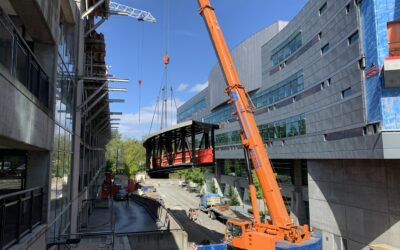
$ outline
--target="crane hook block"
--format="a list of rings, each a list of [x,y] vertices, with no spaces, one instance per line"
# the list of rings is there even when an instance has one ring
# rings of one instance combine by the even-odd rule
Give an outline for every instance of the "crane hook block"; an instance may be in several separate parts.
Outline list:
[[[165,54],[164,55],[163,59],[164,65],[168,65],[170,61],[169,55],[167,53]]]
[[[142,84],[142,80],[138,80],[138,82],[139,88]]]

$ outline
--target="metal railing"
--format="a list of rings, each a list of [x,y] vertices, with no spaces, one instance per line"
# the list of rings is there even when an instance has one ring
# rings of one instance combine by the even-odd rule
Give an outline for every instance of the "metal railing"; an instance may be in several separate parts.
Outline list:
[[[17,31],[9,17],[0,9],[0,64],[2,65],[35,96],[37,97],[46,108],[50,109],[50,88],[49,79],[29,46]]]
[[[18,243],[21,238],[32,231],[37,226],[42,223],[43,192],[42,186],[30,189],[21,191],[0,196],[0,249],[5,249],[14,244]]]

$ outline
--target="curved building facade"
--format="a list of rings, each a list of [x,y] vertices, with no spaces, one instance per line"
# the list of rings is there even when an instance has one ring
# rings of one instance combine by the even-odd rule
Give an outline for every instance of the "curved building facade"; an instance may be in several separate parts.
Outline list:
[[[309,222],[312,227],[323,234],[324,249],[360,249],[379,243],[400,247],[400,184],[396,181],[400,176],[400,86],[387,84],[384,76],[389,74],[383,67],[389,54],[387,22],[400,20],[400,0],[388,0],[355,1],[351,0],[310,0],[292,21],[275,23],[252,36],[231,51],[236,66],[243,85],[249,92],[255,106],[254,113],[260,131],[282,186],[282,192],[294,217],[301,222]],[[240,128],[232,114],[233,110],[227,103],[227,97],[224,92],[226,86],[220,67],[216,64],[209,76],[209,87],[203,92],[178,108],[178,115],[193,106],[193,101],[201,95],[205,102],[202,111],[178,120],[193,119],[220,124],[221,129],[215,135],[218,164],[215,176],[222,194],[228,185],[235,186],[243,202],[249,199],[245,182],[234,180],[243,173],[240,169],[244,162],[240,139]]]

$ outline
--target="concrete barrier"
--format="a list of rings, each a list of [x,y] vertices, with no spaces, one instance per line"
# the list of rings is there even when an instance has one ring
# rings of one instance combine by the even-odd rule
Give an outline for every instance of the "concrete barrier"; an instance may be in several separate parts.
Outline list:
[[[143,206],[155,220],[160,227],[160,231],[138,233],[127,235],[132,249],[143,249],[166,250],[188,250],[188,238],[187,234],[183,229],[183,228],[172,215],[167,208],[154,199],[137,195],[133,195],[133,201]]]

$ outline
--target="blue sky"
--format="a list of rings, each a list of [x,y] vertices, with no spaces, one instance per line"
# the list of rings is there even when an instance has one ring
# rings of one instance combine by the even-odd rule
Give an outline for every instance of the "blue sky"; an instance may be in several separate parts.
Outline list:
[[[134,19],[124,16],[113,16],[98,29],[99,32],[104,33],[106,41],[106,63],[111,66],[109,73],[118,77],[130,79],[130,83],[110,83],[111,87],[127,87],[129,92],[115,92],[111,94],[111,98],[124,98],[126,103],[111,104],[112,111],[121,111],[125,114],[121,118],[120,131],[123,136],[142,139],[149,131],[156,101],[163,78],[164,69],[162,59],[167,48],[171,59],[168,69],[168,85],[173,85],[175,98],[178,106],[189,99],[206,86],[209,73],[212,68],[217,62],[216,57],[202,18],[198,13],[198,5],[197,0],[113,0],[113,1],[151,12],[157,19],[157,23],[151,23],[139,22]],[[277,1],[267,0],[215,0],[211,2],[216,10],[217,17],[229,47],[233,48],[251,35],[278,20],[291,20],[307,1],[303,0],[281,0]],[[141,122],[139,123],[139,94],[137,81],[142,79],[141,100]],[[175,123],[177,111],[173,110],[167,114],[174,119],[168,123]],[[161,125],[154,124],[152,132]],[[169,19],[167,12],[169,8]]]

